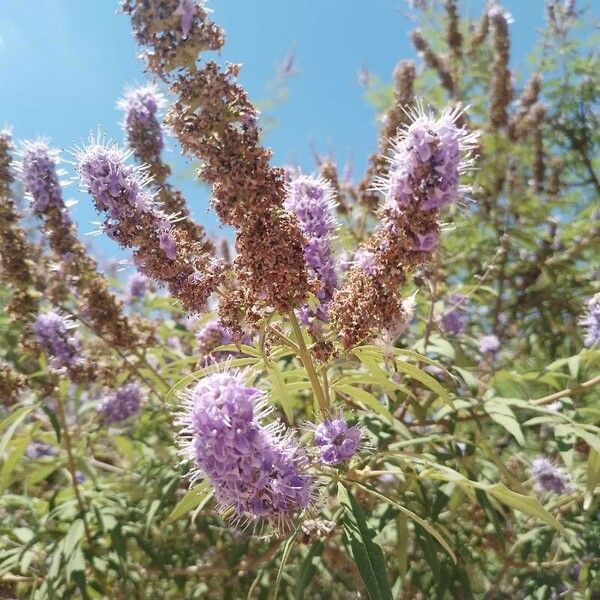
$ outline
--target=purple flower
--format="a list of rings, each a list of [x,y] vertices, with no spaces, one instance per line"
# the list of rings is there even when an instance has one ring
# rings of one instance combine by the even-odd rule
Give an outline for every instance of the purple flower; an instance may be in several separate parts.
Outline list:
[[[377,185],[385,195],[386,206],[394,210],[406,209],[414,206],[417,210],[426,211],[440,208],[458,199],[467,190],[459,185],[459,175],[472,164],[467,153],[476,140],[476,134],[467,132],[456,125],[456,121],[460,115],[461,109],[445,110],[437,120],[420,108],[413,116],[414,120],[393,144],[393,152],[387,177],[378,180]]]
[[[352,264],[358,267],[363,270],[366,274],[370,275],[374,275],[377,271],[377,267],[375,263],[375,255],[373,252],[366,250],[360,249],[356,251]]]
[[[180,0],[178,7],[173,14],[181,18],[181,26],[184,37],[188,35],[192,27],[194,19],[197,13],[197,7],[194,0]]]
[[[217,347],[234,343],[233,335],[230,330],[224,327],[216,320],[207,323],[196,333],[197,346],[197,350],[201,357],[200,364],[207,365],[223,361],[230,357],[233,358],[238,358],[243,355],[237,352],[221,351],[214,351]],[[250,344],[252,339],[248,336],[243,336],[242,342],[246,344]]]
[[[128,142],[138,158],[143,161],[154,162],[158,161],[164,146],[163,133],[157,116],[159,108],[165,103],[165,99],[154,84],[127,90],[122,98],[117,102],[117,107],[124,112],[123,128],[127,134]]]
[[[580,320],[580,324],[586,328],[587,328],[586,336],[584,342],[587,347],[591,347],[599,343],[600,343],[600,293],[596,293],[587,303],[587,314]]]
[[[45,456],[52,456],[57,454],[57,450],[49,445],[45,443],[33,441],[28,444],[25,451],[25,455],[32,460]]]
[[[198,464],[198,469],[192,473],[193,479],[206,475],[215,488],[216,496],[222,508],[233,507],[238,519],[283,518],[308,506],[311,498],[312,479],[303,471],[306,464],[306,458],[283,432],[282,426],[277,422],[264,426],[261,422],[269,413],[263,394],[257,389],[245,385],[241,374],[215,373],[199,381],[185,399],[184,410],[178,421],[184,455]]]
[[[464,309],[465,305],[465,296],[458,294],[452,294],[447,297],[445,304],[449,307],[442,316],[441,321],[442,326],[445,332],[450,335],[458,335],[464,332],[466,325],[466,321]]]
[[[142,400],[142,392],[138,385],[134,383],[130,383],[122,386],[118,389],[104,398],[99,405],[97,411],[102,414],[103,422],[107,424],[118,422],[126,419],[138,411]]]
[[[288,182],[285,206],[290,212],[294,212],[297,216],[300,224],[300,228],[305,238],[304,256],[310,272],[320,285],[316,295],[319,302],[314,316],[306,304],[300,311],[300,316],[303,323],[308,323],[309,317],[313,316],[324,322],[328,322],[327,309],[337,283],[332,250],[332,244],[335,237],[336,223],[332,212],[335,205],[333,191],[328,183],[321,178],[296,175]]]
[[[148,286],[148,281],[147,277],[142,274],[135,272],[128,278],[127,285],[128,291],[128,295],[130,299],[142,298],[146,294]]]
[[[480,337],[478,341],[479,349],[480,353],[485,354],[491,354],[495,353],[499,350],[500,346],[500,342],[496,335],[491,334]]]
[[[26,192],[31,195],[34,201],[33,208],[36,213],[43,213],[49,205],[63,206],[61,185],[58,178],[57,167],[60,161],[60,156],[58,151],[50,148],[45,140],[40,140],[28,142],[24,145],[20,167],[23,182]]]
[[[561,494],[572,491],[572,486],[570,478],[566,473],[547,458],[542,456],[533,460],[530,470],[531,474],[535,481],[535,487],[540,492],[554,492]]]
[[[314,438],[314,442],[320,451],[320,459],[324,464],[333,465],[349,459],[357,452],[362,435],[361,430],[357,427],[351,427],[342,419],[337,418],[323,421],[316,428]]]
[[[437,247],[439,236],[437,231],[433,231],[422,234],[417,233],[415,243],[413,247],[414,250],[424,252],[429,252]]]
[[[66,317],[54,312],[47,312],[39,315],[33,325],[32,329],[39,344],[50,358],[50,366],[55,369],[68,368],[74,367],[81,363],[81,349],[78,339],[71,334],[74,324]]]

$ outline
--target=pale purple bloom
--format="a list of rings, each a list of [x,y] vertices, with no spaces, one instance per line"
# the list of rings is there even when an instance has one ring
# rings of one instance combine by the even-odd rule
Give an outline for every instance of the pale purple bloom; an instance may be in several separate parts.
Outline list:
[[[415,251],[429,252],[437,247],[439,237],[437,231],[433,231],[422,234],[416,234],[416,239],[413,248]]]
[[[446,311],[442,316],[441,321],[442,327],[447,334],[452,335],[458,335],[464,332],[466,328],[466,320],[464,308],[465,306],[465,297],[459,294],[452,294],[447,297],[445,304],[447,307]]]
[[[201,356],[200,360],[201,364],[207,365],[223,361],[229,358],[238,358],[244,355],[240,354],[242,353],[225,351],[214,351],[217,347],[234,343],[232,332],[224,327],[216,320],[207,323],[196,333],[197,351]],[[242,342],[248,344],[252,342],[249,336],[244,336]]]
[[[377,269],[375,262],[375,254],[370,251],[360,249],[356,251],[352,264],[360,268],[365,273],[369,275],[373,275],[376,273]]]
[[[167,216],[158,208],[154,196],[148,189],[149,180],[144,167],[134,167],[125,162],[132,152],[124,152],[116,144],[105,145],[93,139],[90,144],[76,153],[77,169],[82,186],[92,195],[97,211],[107,213],[102,227],[110,238],[127,247],[139,245],[140,236],[148,235],[147,227],[151,226],[159,236],[160,246],[167,258],[173,259],[175,252],[174,240],[170,234],[171,224]],[[122,227],[123,222],[129,225],[136,222],[143,223],[143,227]],[[139,269],[143,271],[145,265],[136,263]]]
[[[584,342],[587,347],[591,347],[599,343],[600,343],[600,293],[596,293],[587,303],[587,314],[580,320],[580,324],[587,329]]]
[[[262,518],[282,519],[305,508],[310,504],[312,481],[304,471],[307,459],[284,433],[282,426],[277,422],[264,426],[261,421],[270,413],[262,392],[245,384],[241,374],[215,373],[199,381],[185,399],[185,409],[179,420],[183,450],[186,457],[197,462],[199,468],[192,474],[193,478],[206,475],[214,487],[217,499],[222,507],[233,507],[237,518],[254,520]]]
[[[46,456],[52,456],[57,454],[57,450],[51,446],[45,443],[41,442],[33,441],[28,444],[25,451],[25,454],[29,459],[34,460]]]
[[[180,0],[180,2],[173,14],[181,18],[181,26],[183,35],[187,36],[191,30],[197,11],[197,7],[194,0]]]
[[[127,90],[122,99],[118,101],[117,107],[124,112],[123,128],[127,134],[128,143],[134,151],[139,160],[158,161],[164,146],[163,134],[160,123],[157,117],[159,108],[165,103],[164,98],[155,85],[148,85]]]
[[[128,293],[129,298],[132,299],[142,298],[146,294],[148,286],[148,281],[147,277],[142,274],[136,272],[131,275],[128,279],[127,283]]]
[[[349,459],[357,452],[362,435],[361,430],[357,427],[350,427],[343,419],[337,418],[323,421],[316,428],[314,438],[314,443],[319,449],[321,462],[330,465],[334,465]]]
[[[555,465],[552,461],[545,457],[541,456],[532,461],[530,470],[531,474],[534,479],[536,489],[540,492],[553,492],[560,494],[571,491],[572,487],[570,477],[561,469]]]
[[[142,392],[138,385],[134,383],[128,383],[108,395],[102,400],[98,407],[98,412],[101,413],[104,424],[110,424],[124,420],[136,413],[141,405],[142,399]]]
[[[34,200],[33,206],[35,213],[43,213],[49,205],[54,205],[62,208],[63,204],[61,187],[57,171],[57,166],[60,160],[59,152],[49,147],[46,141],[42,139],[25,143],[22,153],[22,159],[20,165],[21,174],[25,190]]]
[[[413,121],[394,143],[388,176],[377,181],[378,188],[385,194],[385,205],[394,211],[406,209],[410,207],[422,211],[438,209],[457,200],[466,190],[459,185],[459,176],[472,162],[464,155],[473,145],[476,139],[476,135],[456,126],[456,121],[460,115],[460,109],[445,110],[437,120],[421,109],[413,115]]]
[[[68,318],[52,311],[45,313],[40,313],[32,327],[37,341],[50,358],[50,366],[55,369],[68,368],[74,367],[81,363],[81,348],[78,339],[72,335],[72,330],[75,326]]]
[[[479,338],[478,343],[480,353],[485,354],[491,354],[495,353],[499,350],[500,346],[500,342],[496,335],[490,334],[492,335],[486,335]]]
[[[316,293],[319,303],[314,316],[306,304],[300,311],[300,317],[304,324],[308,323],[310,315],[324,322],[328,321],[327,309],[337,283],[337,279],[332,251],[332,245],[335,238],[336,223],[333,214],[333,210],[335,206],[333,191],[328,183],[320,177],[312,177],[301,175],[297,175],[288,182],[285,206],[289,211],[297,215],[301,230],[305,238],[304,256],[311,275],[319,282],[320,286]]]

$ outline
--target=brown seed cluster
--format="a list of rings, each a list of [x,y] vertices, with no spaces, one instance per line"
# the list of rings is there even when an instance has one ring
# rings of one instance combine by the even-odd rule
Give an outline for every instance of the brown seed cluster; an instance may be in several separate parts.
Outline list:
[[[358,187],[358,195],[359,201],[375,208],[379,200],[379,195],[373,189],[373,185],[376,180],[387,173],[389,162],[384,158],[391,146],[392,141],[397,135],[398,131],[410,121],[408,110],[414,102],[414,83],[416,75],[415,65],[412,61],[404,60],[397,65],[394,72],[393,106],[383,115],[382,126],[379,133],[379,145],[378,152],[370,157],[368,170]]]
[[[389,328],[390,324],[397,326],[405,319],[399,288],[406,280],[408,273],[416,267],[429,262],[432,252],[414,250],[414,239],[420,234],[431,232],[439,233],[438,211],[401,213],[385,208],[382,212],[380,225],[360,248],[358,252],[370,252],[373,256],[373,271],[369,273],[359,266],[353,266],[348,272],[344,284],[334,295],[329,311],[332,322],[339,329],[342,343],[346,349],[352,348],[367,338],[373,330],[383,330]]]
[[[19,225],[19,216],[11,195],[11,186],[13,179],[12,166],[12,137],[9,131],[0,131],[0,265],[3,279],[13,286],[13,294],[6,311],[15,321],[27,323],[31,315],[37,313],[41,295],[36,289],[36,278],[35,267],[28,257],[33,256],[33,249],[26,236],[25,232]]]
[[[456,90],[456,85],[445,59],[434,51],[419,30],[415,30],[411,32],[411,40],[415,48],[419,53],[427,65],[427,66],[436,71],[440,79],[442,85],[451,97],[454,97]]]
[[[484,10],[481,16],[480,21],[477,27],[473,32],[469,40],[469,49],[468,51],[471,55],[485,40],[489,32],[489,17],[488,10]]]
[[[525,137],[534,130],[535,130],[545,115],[545,110],[542,104],[538,100],[541,89],[541,85],[542,81],[540,75],[534,75],[528,82],[518,100],[518,107],[514,114],[510,118],[509,132],[511,139],[516,140]]]
[[[509,57],[510,43],[508,27],[508,19],[505,12],[499,6],[494,6],[489,11],[489,15],[492,34],[492,63],[490,69],[491,74],[489,92],[489,126],[491,130],[497,130],[506,127],[508,123],[508,107],[513,97],[512,76],[509,67]]]
[[[267,307],[288,311],[301,304],[307,297],[308,283],[301,236],[296,219],[283,210],[284,192],[284,170],[270,167],[271,152],[259,145],[260,131],[257,126],[257,112],[236,80],[239,70],[239,65],[229,65],[223,71],[214,61],[209,61],[199,70],[196,66],[197,54],[203,51],[220,49],[224,40],[222,30],[209,20],[206,10],[200,4],[190,3],[193,12],[182,17],[178,0],[164,0],[159,7],[141,0],[125,0],[123,10],[130,14],[138,42],[148,49],[144,54],[149,68],[171,84],[171,90],[178,98],[171,108],[166,120],[178,138],[184,151],[193,155],[203,163],[199,175],[213,186],[212,204],[221,220],[237,229],[235,268],[239,283],[244,289],[229,290],[223,300],[225,317],[230,319],[233,313],[254,317]],[[234,303],[241,303],[235,310]]]
[[[15,403],[20,391],[26,385],[26,379],[22,374],[15,370],[13,366],[4,361],[0,360],[0,400],[4,406],[10,406]]]
[[[453,61],[456,63],[462,59],[462,50],[463,38],[459,28],[459,24],[460,20],[456,0],[445,0],[444,7],[447,15],[446,32],[446,42],[450,50],[450,55]]]

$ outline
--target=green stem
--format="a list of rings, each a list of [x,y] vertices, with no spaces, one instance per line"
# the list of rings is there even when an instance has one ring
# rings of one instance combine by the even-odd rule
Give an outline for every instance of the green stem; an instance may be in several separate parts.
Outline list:
[[[322,388],[309,351],[304,340],[301,328],[294,313],[292,311],[288,314],[295,336],[297,337],[298,349],[298,355],[306,370],[314,392],[320,411],[323,417],[329,413],[329,405]]]

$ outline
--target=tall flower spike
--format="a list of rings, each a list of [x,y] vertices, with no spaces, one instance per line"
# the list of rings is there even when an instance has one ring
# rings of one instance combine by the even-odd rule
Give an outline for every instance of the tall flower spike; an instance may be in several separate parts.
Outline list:
[[[169,218],[160,210],[148,188],[149,180],[143,167],[131,167],[127,162],[129,153],[122,151],[115,143],[106,145],[97,140],[90,139],[90,144],[76,152],[77,168],[82,186],[92,195],[97,211],[107,214],[102,227],[107,235],[124,247],[137,248],[134,253],[134,260],[138,270],[147,276],[167,285],[171,295],[179,299],[186,310],[199,312],[205,309],[206,302],[219,283],[223,273],[223,265],[205,250],[202,244],[190,240],[186,231],[173,229]]]
[[[585,315],[580,322],[581,325],[587,329],[584,343],[587,347],[591,347],[597,344],[600,344],[600,293],[596,293],[587,303],[587,310]]]
[[[444,110],[438,119],[421,109],[413,114],[413,121],[395,142],[388,176],[379,180],[378,186],[385,198],[378,227],[366,242],[358,249],[354,266],[349,271],[345,282],[335,294],[330,307],[330,316],[340,332],[344,347],[349,348],[368,337],[373,329],[384,329],[403,320],[403,312],[399,286],[404,282],[409,271],[428,262],[437,246],[440,231],[439,210],[457,199],[468,190],[459,183],[460,174],[471,166],[469,153],[476,140],[476,135],[458,127],[455,123],[461,114],[461,109]]]
[[[98,272],[96,263],[88,254],[84,245],[78,240],[75,226],[64,201],[59,177],[60,153],[49,147],[45,140],[37,140],[23,144],[19,169],[26,192],[31,196],[34,213],[44,220],[44,226],[51,248],[61,260],[66,274],[83,299],[84,309],[96,331],[118,346],[124,348],[132,348],[137,338],[128,319],[123,312],[121,304],[110,291],[104,277]]]
[[[198,175],[213,185],[212,204],[221,220],[239,229],[236,244],[237,256],[234,264],[238,277],[240,288],[228,292],[221,305],[227,309],[220,315],[229,322],[232,314],[245,314],[247,318],[258,318],[262,309],[274,308],[283,312],[297,307],[307,299],[307,272],[303,257],[303,239],[296,220],[283,209],[284,191],[283,170],[269,166],[271,152],[259,146],[258,113],[236,80],[240,65],[230,65],[223,71],[214,61],[208,61],[200,68],[195,68],[198,52],[219,49],[223,44],[223,31],[211,22],[203,5],[193,0],[184,4],[176,0],[163,0],[159,6],[140,0],[124,0],[123,11],[130,14],[138,42],[146,48],[144,55],[150,70],[171,83],[171,90],[178,98],[166,117],[185,152],[190,153],[203,163]],[[183,35],[180,5],[188,14],[187,5],[194,6],[188,33]]]
[[[163,129],[159,120],[159,110],[166,104],[166,100],[155,85],[151,84],[126,90],[124,96],[118,101],[117,106],[124,114],[122,125],[127,137],[127,142],[139,164],[147,165],[157,191],[157,196],[164,213],[177,217],[173,222],[173,227],[186,229],[191,238],[204,244],[207,251],[212,251],[213,247],[210,241],[206,239],[204,229],[192,220],[183,193],[167,182],[172,170],[161,158],[164,147]]]
[[[14,179],[14,174],[12,164],[12,156],[13,146],[11,133],[8,129],[0,130],[0,267],[4,280],[11,284],[14,292],[7,308],[8,313],[16,322],[27,323],[31,315],[36,313],[39,305],[39,294],[35,291],[38,283],[33,264],[28,258],[34,255],[32,246],[27,239],[26,233],[19,225],[20,217],[11,196],[11,186]]]
[[[335,209],[334,194],[333,190],[329,184],[321,178],[300,175],[292,178],[288,184],[285,206],[289,211],[295,213],[298,218],[301,230],[305,238],[304,255],[311,276],[315,278],[319,285],[316,293],[318,304],[314,315],[306,303],[300,310],[300,317],[303,324],[308,324],[309,317],[313,316],[324,322],[328,321],[327,309],[337,283],[332,250],[332,246],[335,236],[336,223],[333,213]]]
[[[306,508],[310,504],[312,483],[311,478],[305,472],[306,458],[284,433],[280,423],[262,424],[269,412],[263,395],[259,390],[245,385],[241,375],[226,372],[212,374],[198,382],[184,399],[184,410],[177,419],[180,429],[180,440],[185,458],[197,462],[198,468],[191,473],[193,479],[205,474],[214,486],[217,499],[222,508],[234,507],[237,519],[255,521],[262,519],[281,521]]]
[[[379,148],[378,153],[370,156],[368,169],[358,188],[358,195],[359,201],[366,204],[375,209],[380,198],[373,186],[374,181],[387,173],[389,163],[385,156],[391,148],[392,143],[400,130],[410,122],[410,108],[414,101],[414,83],[416,75],[415,64],[411,61],[401,61],[394,70],[394,79],[393,104],[383,116],[379,136]]]
[[[489,17],[492,34],[492,63],[490,69],[491,74],[489,88],[489,123],[490,129],[495,130],[505,127],[508,121],[508,115],[507,111],[513,95],[512,84],[512,75],[509,69],[509,60],[510,42],[508,26],[511,21],[511,16],[499,6],[495,4],[489,8]]]

